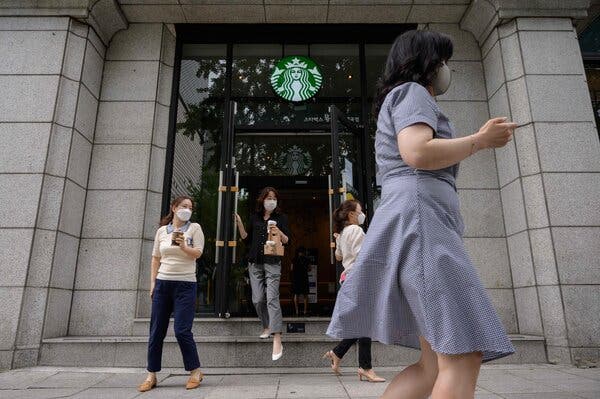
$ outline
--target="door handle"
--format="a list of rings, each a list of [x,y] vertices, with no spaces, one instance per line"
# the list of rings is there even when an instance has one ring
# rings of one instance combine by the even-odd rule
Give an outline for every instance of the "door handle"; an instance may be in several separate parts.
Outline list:
[[[218,247],[223,247],[224,242],[221,238],[221,221],[222,203],[223,189],[222,191],[223,183],[223,173],[222,169],[219,173],[218,197],[217,212],[216,238],[215,247],[216,245],[215,252],[215,264],[218,264],[220,259],[220,248]]]
[[[334,250],[335,244],[333,241],[333,200],[334,190],[332,184],[332,176],[328,174],[328,194],[329,216],[329,228],[330,250],[330,262],[332,265],[335,264],[334,254]]]
[[[239,189],[239,172],[235,171],[235,186],[231,187],[231,191],[235,193],[234,198],[234,214],[237,214],[238,210]],[[234,222],[233,231],[233,239],[228,246],[233,247],[232,259],[232,263],[235,263],[236,259],[237,241],[237,237],[238,231],[237,227]]]

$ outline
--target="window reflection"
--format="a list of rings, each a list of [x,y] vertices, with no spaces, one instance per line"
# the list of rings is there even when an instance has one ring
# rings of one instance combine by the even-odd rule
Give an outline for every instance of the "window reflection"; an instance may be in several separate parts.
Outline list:
[[[171,193],[172,198],[178,195],[188,195],[192,197],[196,205],[192,220],[201,224],[205,235],[205,245],[203,256],[197,261],[197,276],[198,286],[197,312],[214,313],[215,263],[215,245],[217,214],[217,203],[219,158],[221,150],[221,142],[226,75],[226,45],[189,44],[183,46],[177,108],[177,117]]]

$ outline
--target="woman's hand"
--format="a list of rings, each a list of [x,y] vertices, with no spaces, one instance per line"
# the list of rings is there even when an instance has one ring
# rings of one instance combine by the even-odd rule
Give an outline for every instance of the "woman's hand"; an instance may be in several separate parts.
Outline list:
[[[246,231],[241,218],[238,213],[234,213],[234,223],[235,223],[237,227],[241,237],[243,240],[247,238],[248,234]]]
[[[279,235],[283,244],[287,243],[288,239],[288,237],[276,226],[271,226],[271,233]]]
[[[488,120],[479,130],[475,135],[475,146],[474,150],[485,148],[497,148],[505,146],[512,138],[514,130],[517,126],[517,123],[506,122],[507,118],[505,116]]]
[[[187,240],[184,235],[181,235],[177,237],[173,240],[180,246],[180,248],[184,249],[188,248],[187,241]]]
[[[150,298],[153,298],[153,294],[155,287],[155,281],[151,281],[150,286],[150,293],[149,291]]]

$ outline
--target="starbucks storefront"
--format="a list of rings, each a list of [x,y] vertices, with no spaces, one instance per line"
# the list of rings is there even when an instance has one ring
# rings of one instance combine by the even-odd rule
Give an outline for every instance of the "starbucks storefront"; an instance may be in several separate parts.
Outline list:
[[[273,186],[280,190],[280,204],[289,218],[293,244],[288,247],[282,264],[281,299],[284,316],[293,314],[290,265],[296,248],[305,246],[311,260],[309,283],[310,315],[329,316],[334,306],[339,271],[333,256],[331,212],[344,198],[356,198],[365,204],[367,214],[371,215],[377,202],[378,190],[374,175],[374,158],[371,151],[374,128],[370,112],[373,93],[390,44],[397,35],[414,26],[398,25],[393,28],[376,25],[349,26],[315,25],[308,30],[305,25],[177,26],[177,44],[173,104],[168,146],[162,212],[167,210],[171,199],[180,194],[192,195],[196,203],[194,219],[202,225],[207,240],[204,255],[198,263],[199,296],[196,304],[199,316],[254,316],[247,273],[246,249],[234,228],[232,215],[237,212],[246,223],[255,207],[255,200],[262,187]]]
[[[600,282],[596,277],[600,215],[595,205],[600,178],[598,130],[590,97],[592,58],[585,45],[593,35],[597,13],[589,1],[492,1],[454,0],[418,1],[237,1],[60,0],[49,2],[14,2],[2,7],[2,81],[0,181],[5,241],[0,296],[0,369],[40,365],[69,366],[144,366],[151,307],[150,268],[152,245],[160,217],[175,195],[190,194],[196,201],[194,220],[202,224],[206,238],[205,253],[198,262],[198,293],[194,331],[206,367],[250,367],[274,365],[257,336],[260,326],[251,302],[246,273],[246,248],[232,227],[236,211],[247,224],[258,191],[267,185],[277,187],[282,208],[289,217],[293,237],[283,262],[280,297],[287,324],[292,324],[291,257],[299,245],[308,248],[311,261],[309,318],[292,320],[305,326],[305,334],[285,334],[286,355],[278,365],[309,367],[323,366],[319,355],[332,346],[324,334],[335,301],[339,268],[332,260],[330,211],[344,198],[359,198],[372,218],[379,199],[373,151],[374,122],[369,113],[376,82],[393,39],[407,29],[435,30],[450,35],[454,44],[451,88],[435,100],[461,136],[475,133],[490,117],[505,116],[518,123],[513,141],[503,149],[481,151],[462,162],[456,184],[465,223],[464,243],[495,308],[518,350],[511,362],[597,363],[599,356],[598,321]],[[389,347],[373,345],[377,366],[407,363],[410,357]],[[165,365],[181,365],[174,337],[168,337]]]

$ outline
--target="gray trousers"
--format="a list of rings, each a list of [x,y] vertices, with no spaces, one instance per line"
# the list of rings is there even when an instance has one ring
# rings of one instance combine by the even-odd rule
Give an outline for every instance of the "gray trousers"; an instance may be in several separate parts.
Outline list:
[[[263,328],[269,328],[272,333],[283,333],[282,314],[279,297],[279,289],[281,273],[281,261],[275,264],[249,264],[249,273],[252,292],[252,300],[259,318],[260,318]]]

